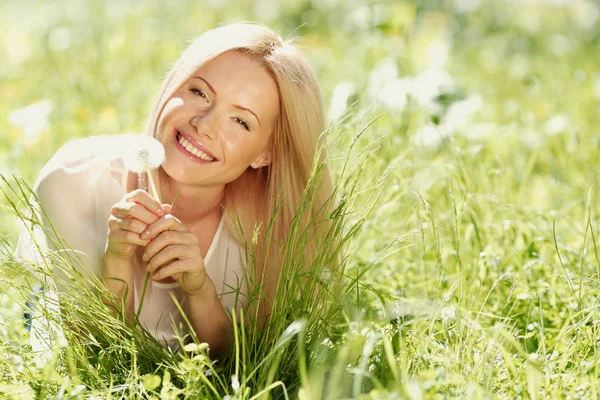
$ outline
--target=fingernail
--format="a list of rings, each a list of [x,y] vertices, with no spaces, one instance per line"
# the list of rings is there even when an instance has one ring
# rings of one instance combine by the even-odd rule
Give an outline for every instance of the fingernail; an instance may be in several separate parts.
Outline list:
[[[142,258],[144,261],[148,261],[149,258],[147,253],[144,253],[142,257]]]
[[[159,214],[161,217],[165,215],[163,210],[161,209],[157,209],[158,216]]]
[[[146,269],[148,272],[151,271],[151,264],[148,264],[146,268]]]
[[[154,274],[153,277],[154,279],[158,279],[159,277],[159,273],[158,272]]]
[[[142,233],[141,238],[141,239],[145,239],[149,237],[150,233],[149,231],[146,231]]]

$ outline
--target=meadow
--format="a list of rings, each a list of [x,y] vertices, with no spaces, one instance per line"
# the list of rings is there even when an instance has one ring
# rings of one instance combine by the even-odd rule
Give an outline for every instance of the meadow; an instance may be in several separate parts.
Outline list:
[[[441,0],[364,2],[358,0],[198,1],[28,0],[2,3],[0,10],[0,187],[5,196],[0,196],[0,399],[187,398],[247,399],[264,398],[337,399],[540,398],[596,398],[599,388],[600,251],[597,246],[600,121],[600,7],[592,0]],[[51,155],[67,141],[82,137],[142,131],[149,108],[164,75],[190,39],[219,24],[243,20],[262,22],[287,37],[296,36],[319,77],[332,141],[330,160],[341,201],[336,217],[337,237],[344,240],[344,291],[327,306],[311,303],[311,291],[282,305],[274,322],[264,331],[238,326],[235,346],[219,363],[210,363],[201,344],[176,354],[168,353],[143,334],[111,316],[91,295],[87,308],[67,310],[69,322],[87,329],[85,341],[70,332],[52,348],[51,357],[41,362],[31,346],[22,316],[26,293],[25,266],[11,257],[19,232],[18,217],[27,206],[27,189]],[[300,291],[300,280],[290,283],[290,294]],[[301,242],[289,246],[292,255]]]

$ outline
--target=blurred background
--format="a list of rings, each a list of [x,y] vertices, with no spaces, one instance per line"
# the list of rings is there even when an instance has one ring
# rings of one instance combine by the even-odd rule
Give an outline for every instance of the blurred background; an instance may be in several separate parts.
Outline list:
[[[343,115],[352,103],[354,112],[386,113],[370,134],[389,134],[391,150],[400,152],[408,142],[433,150],[447,137],[459,135],[472,142],[498,138],[529,150],[538,148],[543,139],[569,133],[566,151],[574,149],[583,128],[598,133],[597,124],[589,123],[599,116],[600,84],[600,52],[599,5],[591,0],[462,0],[387,1],[325,0],[239,1],[235,0],[177,1],[129,1],[101,0],[18,1],[2,0],[0,16],[0,172],[21,175],[32,185],[40,168],[61,144],[76,137],[141,131],[151,103],[163,77],[190,39],[219,24],[248,19],[266,24],[286,37],[298,37],[319,78],[329,121]],[[0,234],[10,235],[11,223],[2,221]],[[597,148],[599,135],[593,133],[589,144]],[[502,146],[498,151],[515,151],[512,146]],[[547,200],[537,199],[542,207]]]
[[[367,186],[392,165],[381,196],[349,251],[351,268],[369,267],[363,280],[386,295],[432,305],[445,324],[407,331],[412,344],[408,370],[432,390],[441,382],[485,381],[488,389],[516,396],[529,380],[528,356],[544,357],[548,385],[563,379],[572,396],[589,387],[586,375],[597,369],[597,328],[587,322],[600,320],[598,307],[600,272],[594,233],[598,222],[594,212],[600,141],[600,4],[593,0],[431,0],[414,1],[302,0],[256,1],[224,0],[134,1],[98,0],[20,1],[0,0],[0,171],[10,181],[13,173],[32,185],[43,165],[64,142],[80,137],[142,131],[151,104],[167,71],[193,37],[220,24],[243,20],[265,23],[286,38],[296,37],[315,70],[321,85],[326,116],[341,140],[332,165],[336,174],[353,139],[371,119],[377,118],[361,135],[357,149],[370,152]],[[0,235],[11,244],[17,243],[16,220],[8,213],[0,213]],[[505,326],[510,343],[499,352],[489,339],[499,325]],[[21,312],[14,303],[3,297],[0,312],[18,321]],[[577,380],[562,373],[574,367]],[[378,140],[381,145],[375,152],[367,146]],[[381,310],[373,296],[373,312]],[[465,325],[455,324],[461,314]]]

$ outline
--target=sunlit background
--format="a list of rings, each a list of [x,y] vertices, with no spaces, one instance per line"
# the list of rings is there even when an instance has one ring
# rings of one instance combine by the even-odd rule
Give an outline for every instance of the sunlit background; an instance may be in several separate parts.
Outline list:
[[[598,287],[594,250],[586,239],[589,211],[596,204],[588,198],[599,170],[600,123],[600,5],[592,0],[450,0],[408,1],[306,0],[254,1],[223,0],[187,1],[1,1],[0,6],[0,171],[7,176],[16,173],[32,185],[41,167],[62,144],[77,137],[142,131],[153,99],[166,72],[192,38],[220,24],[243,20],[265,23],[286,38],[295,36],[315,69],[320,83],[328,122],[339,125],[350,139],[368,119],[379,117],[365,132],[361,144],[382,139],[382,147],[372,158],[374,177],[393,161],[397,163],[388,180],[385,191],[353,253],[353,262],[376,265],[367,279],[393,294],[430,300],[452,298],[454,277],[466,274],[478,283],[458,295],[458,306],[507,316],[516,308],[524,311],[515,323],[524,330],[514,334],[526,351],[536,352],[544,332],[530,323],[531,299],[542,292],[553,298],[547,309],[576,308],[554,254],[555,247],[563,252],[562,268],[578,272],[591,287]],[[16,243],[16,222],[8,213],[0,213],[0,233],[11,243]],[[488,299],[485,295],[505,281],[504,296]],[[557,314],[545,327],[559,329],[566,316]],[[445,318],[455,319],[455,306],[449,303],[443,307]],[[482,304],[469,303],[469,295],[482,300]],[[502,301],[517,301],[509,311]],[[426,218],[439,232],[422,225]],[[561,282],[554,293],[550,282]],[[377,255],[388,250],[385,261]]]

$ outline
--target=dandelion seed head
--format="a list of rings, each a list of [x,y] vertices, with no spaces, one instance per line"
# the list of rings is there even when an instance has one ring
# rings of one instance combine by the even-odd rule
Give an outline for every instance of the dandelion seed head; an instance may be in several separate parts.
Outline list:
[[[127,169],[133,172],[138,173],[147,172],[152,169],[157,168],[164,162],[165,156],[164,148],[160,142],[154,138],[148,136],[134,135],[126,135],[125,137],[123,151],[123,160]]]

